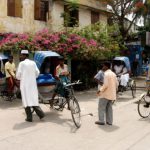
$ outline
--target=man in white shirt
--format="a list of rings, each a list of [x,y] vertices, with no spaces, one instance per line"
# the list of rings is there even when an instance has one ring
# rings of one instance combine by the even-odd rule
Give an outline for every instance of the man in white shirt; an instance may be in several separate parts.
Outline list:
[[[36,113],[39,117],[41,120],[44,116],[44,113],[39,106],[38,95],[38,91],[37,87],[36,78],[38,77],[39,73],[39,71],[37,67],[35,62],[31,60],[29,60],[29,54],[28,50],[22,50],[21,53],[22,57],[22,61],[19,64],[19,65],[16,76],[19,81],[20,79],[20,87],[22,99],[23,105],[25,109],[26,115],[27,116],[26,121],[31,122],[32,122],[32,115],[31,108],[33,108]]]
[[[122,87],[126,87],[129,80],[129,74],[127,69],[124,63],[119,64],[119,61],[114,67],[113,69],[115,73],[119,78],[120,82],[120,86]]]

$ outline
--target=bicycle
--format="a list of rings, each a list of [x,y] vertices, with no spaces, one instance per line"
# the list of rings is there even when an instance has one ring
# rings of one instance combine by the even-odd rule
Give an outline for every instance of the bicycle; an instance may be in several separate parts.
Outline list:
[[[150,104],[150,80],[147,80],[146,83],[147,87],[145,88],[147,88],[147,92],[142,94],[140,97],[140,98],[138,102],[138,109],[137,107],[139,115],[143,118],[145,118],[149,117],[150,113],[150,108],[149,110]]]
[[[122,92],[126,91],[131,90],[132,94],[132,97],[135,98],[136,96],[136,81],[133,79],[131,78],[130,77],[126,87],[124,88],[123,88],[119,85],[118,89],[118,93],[119,91]],[[120,79],[117,80],[120,81]]]
[[[74,123],[77,128],[80,128],[81,124],[81,116],[80,111],[81,113],[80,107],[78,101],[75,96],[74,93],[73,85],[77,85],[82,83],[80,81],[76,81],[78,82],[75,82],[63,85],[63,87],[64,95],[58,95],[58,97],[53,100],[53,109],[54,109],[58,111],[63,111],[64,107],[65,109],[67,104],[68,104],[68,110],[72,111],[71,112],[72,119]],[[43,94],[39,92],[39,95],[40,103],[45,104],[49,104],[51,108],[51,101],[52,99],[50,97],[46,98],[42,95]]]

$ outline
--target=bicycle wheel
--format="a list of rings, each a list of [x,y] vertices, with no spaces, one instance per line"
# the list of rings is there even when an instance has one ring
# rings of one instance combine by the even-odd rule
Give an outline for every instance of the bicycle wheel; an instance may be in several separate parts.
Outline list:
[[[71,111],[72,118],[74,123],[77,128],[80,128],[81,124],[81,118],[80,111],[81,113],[80,108],[80,107],[78,102],[76,98],[74,97],[73,97],[69,99],[69,107]]]
[[[131,82],[131,86],[130,84],[132,93],[133,98],[137,97],[136,96],[136,83],[133,79]]]
[[[147,118],[150,114],[150,101],[149,103],[146,99],[146,95],[143,95],[139,101],[138,104],[138,111],[139,115],[143,118]]]

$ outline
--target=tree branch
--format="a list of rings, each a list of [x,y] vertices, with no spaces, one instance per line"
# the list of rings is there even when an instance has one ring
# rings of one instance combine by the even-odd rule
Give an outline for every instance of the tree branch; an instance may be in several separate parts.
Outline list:
[[[138,15],[136,13],[135,17],[134,17],[126,31],[128,33],[134,22],[137,18]]]

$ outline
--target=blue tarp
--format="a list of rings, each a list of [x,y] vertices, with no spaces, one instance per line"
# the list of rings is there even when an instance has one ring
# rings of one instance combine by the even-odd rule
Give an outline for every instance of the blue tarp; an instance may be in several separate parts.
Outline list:
[[[45,84],[51,83],[49,84],[56,83],[56,81],[54,77],[50,74],[40,74],[37,79],[37,83],[40,84],[44,84],[47,83]]]
[[[57,53],[49,50],[50,51],[39,51],[35,52],[34,59],[34,60],[36,63],[38,68],[40,69],[41,66],[44,61],[45,58],[48,57],[57,57],[61,56]]]
[[[114,60],[119,60],[124,62],[128,70],[131,71],[131,67],[130,62],[128,57],[122,56],[124,57],[115,57]]]

